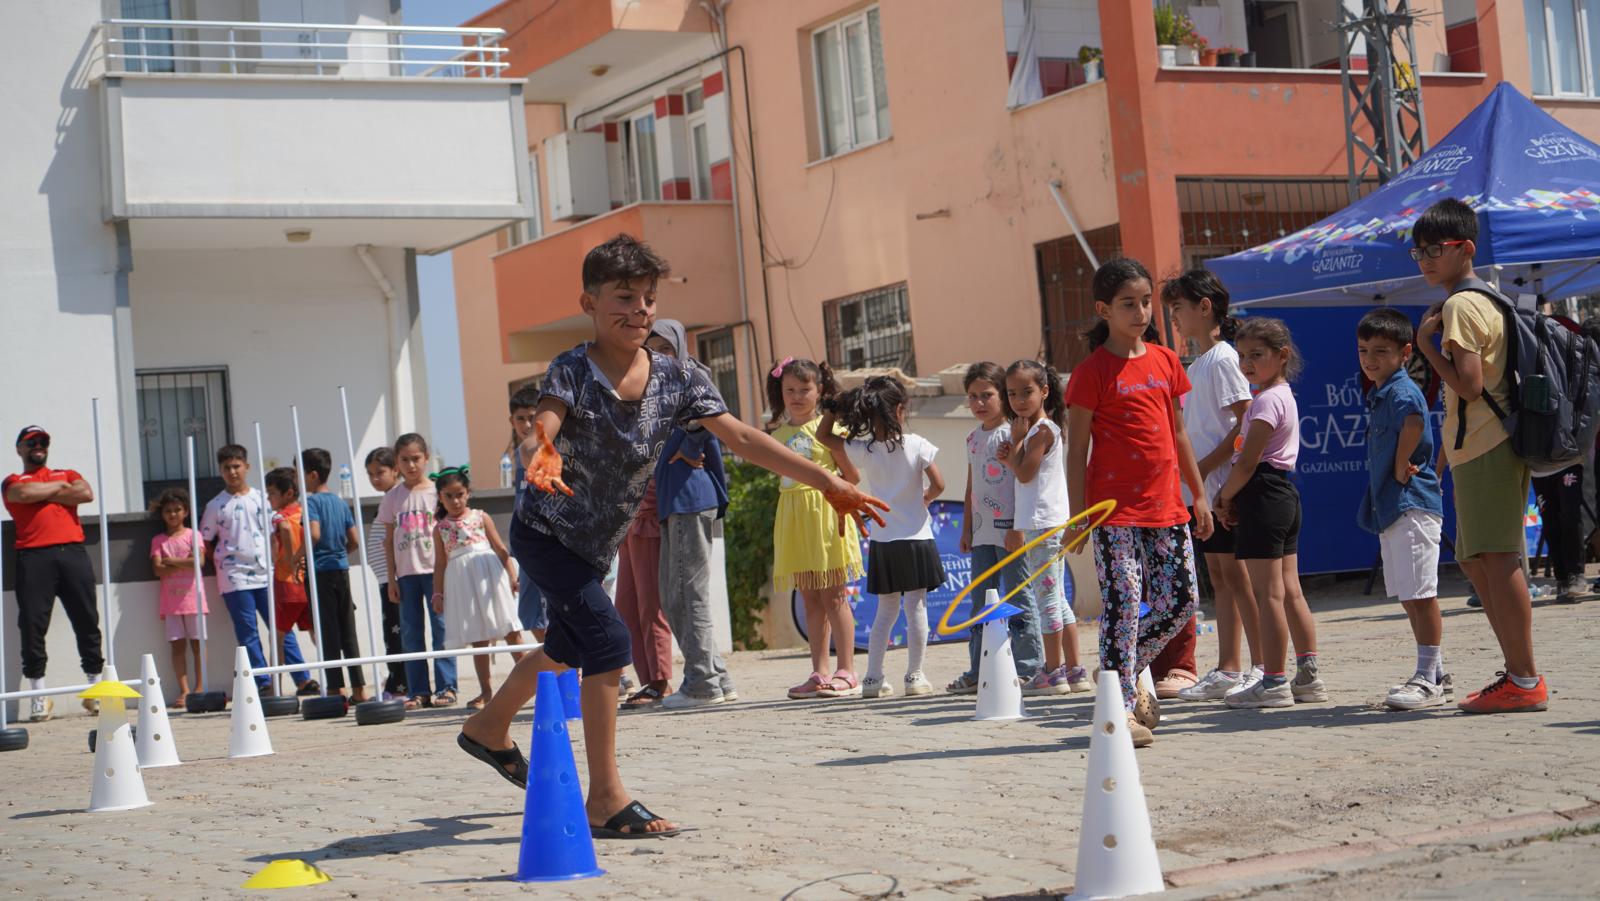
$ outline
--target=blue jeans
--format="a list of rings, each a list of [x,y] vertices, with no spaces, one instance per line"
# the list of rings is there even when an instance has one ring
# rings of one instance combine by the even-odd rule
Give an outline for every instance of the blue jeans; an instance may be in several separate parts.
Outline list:
[[[544,596],[531,576],[524,571],[520,578],[518,605],[518,618],[522,629],[545,631],[548,627],[548,617]]]
[[[446,638],[443,616],[432,611],[433,574],[417,574],[399,577],[401,642],[404,653],[425,651],[424,636],[424,615],[432,634],[433,650],[444,650]],[[456,691],[456,661],[452,658],[433,659],[434,683],[435,692],[430,690],[427,660],[406,661],[406,682],[410,696],[420,698],[447,691]]]
[[[260,639],[257,616],[264,622],[270,622],[268,590],[264,587],[225,593],[222,596],[231,619],[237,643],[245,648],[252,667],[266,667],[267,663]],[[305,663],[296,638],[291,630],[284,637],[283,664],[300,664]],[[291,675],[295,685],[303,685],[309,678],[307,671],[293,671]],[[269,675],[257,675],[256,680],[262,690],[272,682]]]
[[[1039,616],[1031,584],[1020,591],[1009,602],[1022,611],[1008,620],[1014,658],[1019,677],[1025,681],[1032,679],[1043,665],[1043,650]],[[1004,566],[999,574],[979,583],[969,595],[970,615],[975,615],[987,605],[985,600],[987,589],[999,590],[1002,598],[1028,576],[1022,557]],[[980,574],[991,568],[1008,553],[1002,546],[978,545],[971,549],[971,564],[974,574]],[[981,627],[975,625],[969,643],[970,668],[967,675],[977,677],[982,644]]]

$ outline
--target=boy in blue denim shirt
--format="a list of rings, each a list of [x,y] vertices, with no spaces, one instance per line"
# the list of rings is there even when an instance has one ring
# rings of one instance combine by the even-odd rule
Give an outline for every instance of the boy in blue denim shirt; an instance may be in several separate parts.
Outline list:
[[[1366,400],[1370,411],[1367,439],[1369,480],[1358,514],[1358,525],[1379,536],[1387,594],[1402,601],[1418,646],[1415,675],[1389,690],[1385,704],[1394,709],[1409,710],[1441,705],[1452,690],[1451,677],[1442,669],[1442,621],[1437,601],[1437,575],[1443,510],[1441,485],[1433,463],[1434,451],[1424,395],[1403,367],[1412,352],[1413,326],[1404,313],[1392,308],[1380,308],[1367,313],[1357,326],[1360,369],[1375,385]]]

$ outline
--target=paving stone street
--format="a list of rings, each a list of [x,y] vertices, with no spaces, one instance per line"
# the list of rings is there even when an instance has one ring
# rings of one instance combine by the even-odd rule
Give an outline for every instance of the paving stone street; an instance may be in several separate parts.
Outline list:
[[[798,702],[783,699],[783,689],[806,675],[804,654],[787,650],[735,654],[729,661],[743,700],[720,709],[629,714],[619,722],[620,763],[630,788],[654,810],[698,829],[675,839],[599,844],[604,878],[530,886],[514,883],[523,798],[454,745],[462,709],[418,711],[399,726],[269,719],[274,756],[229,761],[226,715],[175,715],[172,725],[185,765],[143,773],[153,807],[121,813],[89,814],[88,717],[78,713],[30,727],[32,747],[0,758],[1,897],[227,897],[270,859],[301,858],[326,870],[333,881],[306,894],[393,899],[464,893],[583,898],[915,898],[1044,897],[1072,886],[1093,694],[1029,700],[1030,719],[1008,723],[972,723],[970,696]],[[1536,650],[1555,694],[1547,713],[1473,718],[1447,707],[1404,714],[1381,708],[1385,688],[1410,674],[1414,647],[1400,607],[1360,596],[1360,580],[1309,583],[1329,702],[1261,713],[1170,701],[1154,747],[1137,753],[1161,862],[1173,897],[1594,897],[1600,865],[1600,602],[1535,607]],[[1444,583],[1445,659],[1463,692],[1491,679],[1500,657],[1484,617],[1464,604],[1465,585],[1452,572]],[[941,686],[964,665],[964,644],[930,650],[928,676]],[[1199,644],[1202,670],[1214,662],[1215,635]],[[887,674],[898,681],[906,655],[892,651]],[[1093,627],[1082,630],[1084,658],[1093,661]],[[524,742],[531,707],[513,733]]]

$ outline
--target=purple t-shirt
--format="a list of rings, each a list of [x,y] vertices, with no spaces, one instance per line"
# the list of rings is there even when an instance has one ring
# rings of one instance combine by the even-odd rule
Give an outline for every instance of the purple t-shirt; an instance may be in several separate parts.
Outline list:
[[[1300,443],[1298,409],[1293,393],[1287,383],[1280,382],[1261,392],[1252,400],[1246,415],[1246,433],[1253,422],[1260,421],[1271,427],[1272,433],[1262,453],[1261,461],[1286,472],[1295,471]]]

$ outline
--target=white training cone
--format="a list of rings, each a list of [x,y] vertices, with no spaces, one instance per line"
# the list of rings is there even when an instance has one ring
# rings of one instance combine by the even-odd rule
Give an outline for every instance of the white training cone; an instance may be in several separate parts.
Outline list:
[[[1083,817],[1080,831],[1073,901],[1122,897],[1163,891],[1165,887],[1152,832],[1118,677],[1116,671],[1102,671],[1099,675],[1084,794]]]
[[[1020,681],[1017,675],[1007,618],[995,618],[983,623],[976,711],[973,719],[980,721],[1021,719],[1026,717]],[[998,591],[989,588],[985,599],[987,607],[998,603]]]
[[[142,697],[139,702],[135,744],[140,768],[175,766],[181,764],[172,733],[160,680],[153,654],[143,654],[141,662],[141,679]]]
[[[245,648],[241,646],[236,649],[234,675],[229,758],[244,758],[269,755],[274,753],[267,730],[257,688]]]
[[[1156,691],[1153,676],[1149,667],[1147,667],[1138,674],[1138,683],[1143,687],[1150,697],[1156,698]]]
[[[119,811],[150,805],[139,769],[137,754],[127,719],[124,699],[139,698],[139,692],[109,677],[82,693],[80,698],[99,702],[94,768],[89,812]]]

